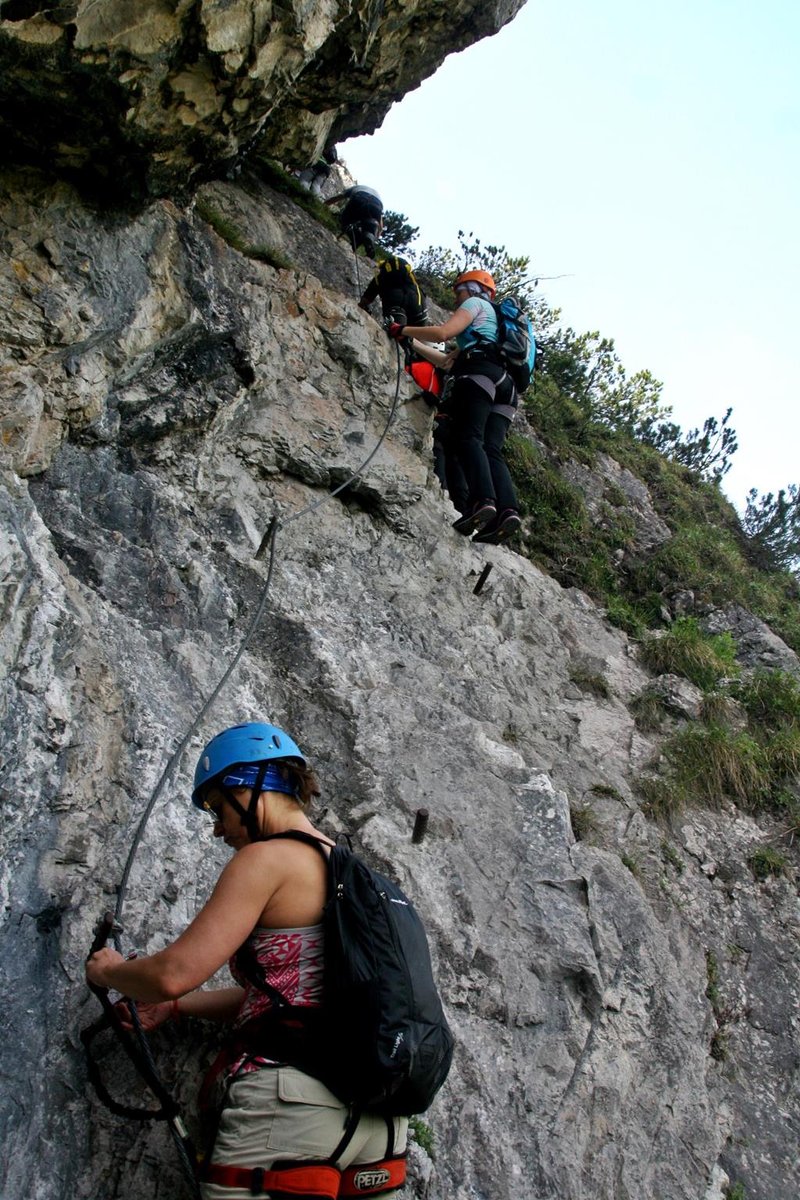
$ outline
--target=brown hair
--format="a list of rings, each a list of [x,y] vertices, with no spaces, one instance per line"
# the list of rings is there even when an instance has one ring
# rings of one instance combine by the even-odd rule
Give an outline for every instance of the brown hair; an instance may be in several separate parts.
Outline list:
[[[313,769],[295,762],[282,761],[272,764],[278,768],[285,779],[296,788],[296,799],[304,811],[310,806],[312,799],[321,795],[321,789],[316,775]]]

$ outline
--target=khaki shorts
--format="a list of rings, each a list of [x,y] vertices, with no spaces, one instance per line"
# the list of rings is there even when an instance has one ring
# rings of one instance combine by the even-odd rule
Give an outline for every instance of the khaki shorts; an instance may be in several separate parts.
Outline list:
[[[230,1086],[220,1122],[212,1157],[213,1163],[245,1167],[270,1168],[277,1160],[324,1160],[329,1158],[341,1140],[348,1114],[347,1107],[320,1082],[292,1067],[262,1068],[244,1076]],[[364,1114],[351,1140],[336,1165],[341,1168],[380,1161],[387,1156],[388,1130],[386,1120],[373,1114]],[[206,1183],[201,1186],[202,1200],[241,1200],[250,1194],[248,1189],[227,1187]],[[406,1118],[394,1118],[394,1155],[401,1155],[406,1149],[408,1123]],[[390,1200],[399,1194],[396,1189],[382,1194],[381,1200]]]

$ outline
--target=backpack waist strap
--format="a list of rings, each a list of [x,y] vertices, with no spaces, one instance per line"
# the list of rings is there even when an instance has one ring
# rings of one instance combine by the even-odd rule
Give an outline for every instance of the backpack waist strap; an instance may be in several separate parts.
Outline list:
[[[459,362],[488,361],[498,365],[502,364],[502,355],[497,342],[483,339],[461,352],[456,360],[456,367]]]

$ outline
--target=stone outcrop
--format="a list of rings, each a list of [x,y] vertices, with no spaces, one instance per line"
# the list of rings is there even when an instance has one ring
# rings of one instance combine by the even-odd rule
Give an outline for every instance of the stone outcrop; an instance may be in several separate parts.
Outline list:
[[[4,0],[0,7],[0,142],[5,163],[37,165],[121,199],[149,193],[163,195],[220,172],[257,147],[293,166],[312,162],[327,142],[375,130],[392,104],[432,73],[448,54],[494,32],[513,17],[525,0],[462,0],[456,8],[428,0],[339,0],[335,2],[274,4],[267,0],[73,0],[55,5],[39,0]]]
[[[621,466],[607,455],[600,453],[591,467],[572,459],[563,466],[563,475],[567,481],[578,487],[583,495],[593,523],[602,528],[607,527],[615,509],[622,507],[631,524],[630,551],[638,554],[652,549],[670,539],[670,529],[656,511],[646,485],[629,470]]]
[[[715,610],[705,616],[702,626],[711,634],[731,633],[737,647],[737,657],[744,667],[751,669],[778,670],[798,675],[800,666],[797,656],[763,621],[739,605],[731,605],[724,609]]]
[[[508,548],[478,549],[450,531],[454,513],[430,473],[430,413],[403,377],[379,325],[358,309],[353,254],[287,199],[251,178],[206,184],[197,203],[153,202],[134,218],[97,216],[66,186],[6,176],[0,209],[0,319],[6,350],[0,373],[2,605],[2,991],[3,1118],[8,1197],[175,1200],[183,1187],[164,1127],[119,1122],[89,1094],[76,1036],[97,1010],[81,979],[93,923],[112,900],[137,822],[172,752],[235,654],[266,591],[270,558],[255,556],[273,514],[281,519],[266,610],[230,682],[200,726],[150,819],[131,877],[125,916],[125,946],[154,949],[185,925],[206,895],[224,858],[187,803],[193,752],[212,731],[238,719],[267,715],[290,728],[320,769],[325,826],[351,830],[372,861],[395,874],[423,911],[459,1048],[451,1077],[430,1113],[436,1162],[417,1147],[408,1195],[435,1200],[689,1200],[720,1196],[724,1177],[745,1182],[748,1200],[794,1200],[798,1192],[798,910],[792,878],[754,879],[746,860],[769,830],[735,810],[687,812],[672,831],[644,819],[633,786],[657,746],[636,728],[628,705],[649,683],[632,645],[581,592],[563,588]],[[199,1025],[153,1038],[162,1068],[190,1109],[198,1072],[213,1047]],[[280,270],[231,248],[199,213],[222,212],[251,245],[269,245],[293,265]],[[338,498],[308,510],[353,474],[383,433],[399,385],[397,414],[376,456]],[[121,1094],[135,1095],[128,1070],[111,1044],[99,1052]],[[416,808],[431,810],[430,831],[420,847],[409,840]],[[588,671],[604,680],[603,694],[575,685]],[[487,560],[494,568],[479,596],[472,589]]]

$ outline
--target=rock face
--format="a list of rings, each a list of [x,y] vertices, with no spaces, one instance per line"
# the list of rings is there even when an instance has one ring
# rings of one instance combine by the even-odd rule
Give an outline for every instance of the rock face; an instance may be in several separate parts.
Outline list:
[[[647,488],[644,483],[605,454],[599,454],[592,469],[574,460],[566,463],[562,474],[571,483],[580,488],[594,523],[602,527],[607,524],[609,508],[623,505],[632,525],[631,548],[637,552],[647,551],[670,539],[669,528],[656,512]]]
[[[335,2],[274,4],[267,0],[75,0],[55,5],[36,0],[4,0],[0,5],[0,139],[5,163],[38,165],[73,179],[90,181],[105,194],[164,194],[219,171],[257,144],[282,161],[303,166],[320,153],[325,143],[375,129],[394,101],[434,71],[448,54],[494,32],[513,17],[525,0],[461,0],[457,9],[429,0],[339,0]]]
[[[707,615],[702,623],[709,633],[731,633],[737,645],[737,658],[745,667],[782,671],[798,675],[798,658],[775,633],[756,616],[736,604],[726,609],[715,611]]]
[[[224,858],[187,802],[194,753],[210,734],[235,720],[266,716],[291,729],[323,778],[324,827],[352,830],[367,856],[398,877],[424,914],[458,1047],[452,1075],[426,1120],[435,1134],[435,1164],[417,1147],[407,1196],[444,1200],[690,1200],[720,1195],[721,1179],[743,1180],[748,1200],[795,1200],[798,1193],[798,905],[790,879],[754,880],[745,859],[767,832],[734,810],[685,814],[679,831],[657,828],[641,814],[631,787],[655,746],[637,730],[627,705],[649,682],[633,648],[582,593],[564,589],[508,548],[480,549],[451,532],[454,513],[430,473],[430,420],[376,323],[358,309],[353,255],[288,200],[250,178],[205,186],[199,206],[154,201],[134,219],[93,215],[66,186],[6,176],[0,209],[3,363],[0,373],[2,615],[2,972],[3,1140],[9,1199],[174,1200],[184,1188],[164,1126],[125,1123],[101,1108],[89,1091],[76,1036],[97,1013],[81,977],[94,921],[112,902],[137,824],[173,750],[190,729],[189,747],[157,801],[132,869],[125,908],[125,947],[152,951],[183,927],[207,894]],[[166,1030],[153,1042],[164,1073],[190,1108],[209,1035],[199,1027]],[[252,245],[270,245],[294,265],[280,271],[230,248],[198,213],[223,212]],[[105,1043],[101,1061],[129,1102],[137,1094],[118,1050]],[[376,455],[338,497],[316,506],[372,453],[398,395],[397,413]],[[197,715],[239,649],[238,668],[209,713]],[[274,563],[256,554],[273,515],[280,519]],[[419,847],[409,840],[416,808],[431,810],[429,833]],[[591,812],[595,834],[576,842],[571,811]],[[605,696],[575,686],[588,671],[605,679]],[[474,581],[487,560],[494,570],[479,596]]]

